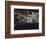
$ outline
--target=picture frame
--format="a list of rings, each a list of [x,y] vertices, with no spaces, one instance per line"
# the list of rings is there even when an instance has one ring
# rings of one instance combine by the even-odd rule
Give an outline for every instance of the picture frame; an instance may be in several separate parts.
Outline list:
[[[44,36],[45,35],[45,4],[44,3],[37,3],[37,2],[17,2],[17,1],[5,1],[5,38],[18,38],[18,37],[34,37],[34,36]],[[20,30],[18,28],[16,29],[16,28],[14,29],[14,24],[13,24],[15,20],[14,19],[16,19],[14,18],[15,15],[13,13],[15,13],[16,14],[17,12],[23,11],[21,13],[24,12],[25,13],[25,11],[26,11],[26,13],[29,13],[27,11],[31,12],[30,11],[35,13],[39,13],[39,20],[41,21],[39,22],[39,27],[38,30],[37,29],[36,30],[34,29],[34,30],[31,29],[31,30],[30,29],[28,30],[28,29],[27,30],[24,30],[24,29],[22,30],[22,26]],[[30,22],[31,20],[29,21],[30,20],[26,21],[27,23]],[[35,9],[38,9],[38,10],[35,10]],[[40,18],[40,16],[42,17]],[[19,11],[19,10],[21,10]],[[26,10],[24,11],[24,10]],[[40,11],[38,12],[38,11]],[[14,31],[16,31],[14,32]],[[12,13],[12,14],[11,13]],[[25,15],[26,15],[26,14]],[[41,14],[42,14],[42,15]],[[26,16],[27,17],[27,16]],[[13,21],[14,20],[14,21]],[[17,22],[17,21],[16,21]],[[25,21],[24,21],[25,22]],[[21,24],[21,23],[20,23]],[[18,25],[18,24],[17,25]],[[27,26],[27,25],[26,25]],[[36,25],[35,25],[36,26]],[[16,27],[16,26],[15,26]],[[18,29],[18,30],[17,30]],[[34,30],[35,30],[35,31]]]

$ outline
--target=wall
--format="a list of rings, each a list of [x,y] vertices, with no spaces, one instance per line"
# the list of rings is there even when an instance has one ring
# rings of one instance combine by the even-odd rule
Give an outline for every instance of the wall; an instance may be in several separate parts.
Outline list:
[[[0,0],[0,39],[4,39],[5,38],[5,0]],[[24,38],[16,38],[16,39],[46,39],[46,26],[45,26],[45,36],[40,36],[40,37],[24,37]],[[14,1],[24,1],[24,2],[42,2],[42,3],[46,3],[46,0],[14,0]],[[46,10],[46,4],[45,4],[45,10]],[[46,13],[45,13],[45,17],[46,17]],[[11,1],[11,0],[10,0]],[[12,0],[13,1],[13,0]],[[46,12],[46,11],[45,11]],[[46,19],[46,18],[45,19]],[[46,22],[46,21],[45,21]],[[46,24],[45,25],[46,25]],[[13,38],[12,39],[13,39]],[[15,39],[15,38],[14,38]]]

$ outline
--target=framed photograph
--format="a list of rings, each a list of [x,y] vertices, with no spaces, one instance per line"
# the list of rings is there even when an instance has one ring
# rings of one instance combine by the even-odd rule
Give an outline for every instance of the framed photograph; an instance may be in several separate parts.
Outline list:
[[[5,38],[14,38],[18,37],[16,38],[21,37],[27,37],[40,36],[44,36],[45,34],[45,6],[44,8],[45,4],[44,3],[40,3],[32,2],[23,2],[9,1],[5,1],[5,21],[6,19],[5,24]]]

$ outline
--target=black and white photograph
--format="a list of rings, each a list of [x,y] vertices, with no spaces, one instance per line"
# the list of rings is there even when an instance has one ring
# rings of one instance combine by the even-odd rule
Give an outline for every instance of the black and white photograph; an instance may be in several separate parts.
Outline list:
[[[37,32],[41,33],[42,31],[42,24],[41,26],[42,23],[42,19],[41,21],[42,16],[42,12],[40,11],[42,11],[42,7],[36,6],[24,6],[14,5],[16,6],[12,5],[11,8],[11,33],[13,34],[17,34],[30,33],[39,33]]]
[[[29,30],[32,29],[30,30],[35,29],[39,29],[39,9],[14,9],[14,30]]]

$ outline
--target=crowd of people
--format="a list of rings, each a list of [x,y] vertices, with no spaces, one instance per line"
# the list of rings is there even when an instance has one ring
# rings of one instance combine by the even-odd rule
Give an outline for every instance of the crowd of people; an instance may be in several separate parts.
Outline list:
[[[31,13],[30,15],[28,10],[26,14],[22,13],[24,14],[18,13],[20,12],[15,13],[14,19],[15,23],[16,24],[21,23],[19,24],[26,23],[32,23],[39,22],[39,14],[37,13],[32,12],[32,15]]]

